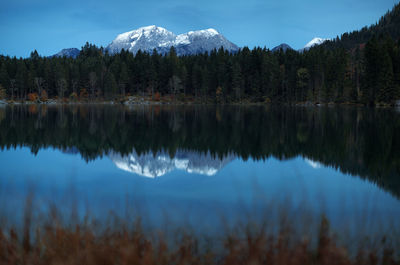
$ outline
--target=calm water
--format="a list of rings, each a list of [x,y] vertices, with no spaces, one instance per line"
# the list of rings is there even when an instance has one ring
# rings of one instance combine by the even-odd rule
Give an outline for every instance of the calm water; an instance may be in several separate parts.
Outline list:
[[[28,194],[34,197],[34,207],[38,220],[52,204],[66,217],[74,208],[82,219],[86,212],[100,220],[109,219],[110,213],[124,218],[140,216],[148,227],[187,226],[214,231],[221,225],[247,220],[260,221],[277,218],[284,212],[295,222],[311,223],[325,213],[336,229],[354,229],[362,233],[370,233],[377,229],[389,231],[398,225],[400,214],[400,113],[395,110],[377,110],[349,108],[196,107],[137,106],[133,107],[110,106],[11,106],[0,108],[0,218],[9,225],[19,225]]]

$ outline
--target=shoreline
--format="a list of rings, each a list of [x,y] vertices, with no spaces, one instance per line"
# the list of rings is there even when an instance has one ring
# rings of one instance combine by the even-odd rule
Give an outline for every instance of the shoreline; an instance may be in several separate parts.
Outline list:
[[[324,103],[302,102],[296,103],[276,103],[254,102],[239,102],[217,103],[210,100],[207,102],[181,101],[162,101],[146,100],[142,98],[138,100],[117,101],[110,100],[100,101],[65,101],[55,100],[39,101],[35,102],[26,100],[22,101],[0,100],[0,106],[9,105],[7,106],[14,105],[70,105],[119,105],[126,106],[149,105],[165,105],[188,106],[197,106],[201,105],[208,106],[281,106],[304,107],[326,107],[349,106],[354,107],[377,108],[399,108],[400,104],[378,104],[374,106],[368,106],[364,104],[360,103],[352,103],[348,102],[342,103],[336,103],[332,102]]]

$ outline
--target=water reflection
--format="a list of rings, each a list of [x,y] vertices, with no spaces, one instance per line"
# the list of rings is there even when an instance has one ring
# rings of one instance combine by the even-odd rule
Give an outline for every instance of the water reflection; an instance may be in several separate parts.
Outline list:
[[[152,178],[160,177],[174,170],[183,170],[189,173],[194,173],[202,175],[211,176],[215,175],[216,173],[228,163],[234,159],[234,156],[227,156],[220,159],[213,157],[210,153],[204,154],[188,151],[178,150],[172,158],[166,152],[159,152],[155,154],[149,153],[139,155],[134,151],[128,155],[123,156],[115,152],[111,152],[108,156],[118,168],[142,176]]]
[[[2,149],[26,145],[35,155],[40,149],[50,147],[78,154],[86,161],[109,155],[118,167],[150,177],[160,176],[176,168],[191,172],[213,174],[233,158],[263,160],[273,157],[282,160],[303,156],[313,167],[328,166],[338,169],[343,173],[366,178],[396,196],[400,196],[400,115],[395,110],[385,109],[378,110],[351,108],[278,108],[256,107],[207,107],[201,106],[183,107],[161,106],[87,106],[83,105],[63,106],[29,105],[0,107],[0,145]]]
[[[322,166],[322,164],[318,162],[311,160],[307,158],[305,158],[305,162],[311,166],[312,168],[317,169],[321,168]]]
[[[216,225],[223,214],[231,223],[249,217],[264,220],[264,215],[277,216],[284,210],[291,214],[310,214],[315,222],[324,212],[336,226],[350,223],[360,231],[370,231],[383,228],[391,229],[391,220],[397,220],[400,215],[400,169],[400,114],[392,110],[376,110],[352,108],[320,108],[206,107],[138,106],[134,107],[81,105],[67,106],[41,106],[32,105],[0,107],[0,158],[1,167],[0,188],[0,216],[16,216],[16,209],[23,209],[30,183],[35,187],[40,208],[48,201],[68,212],[67,205],[76,205],[83,217],[89,204],[91,213],[101,217],[107,216],[110,211],[124,216],[124,204],[127,197],[136,202],[135,212],[141,216],[147,216],[146,224],[158,224],[166,218],[176,225],[190,223],[196,227],[205,226],[214,231],[219,229]],[[75,196],[69,195],[72,185]]]

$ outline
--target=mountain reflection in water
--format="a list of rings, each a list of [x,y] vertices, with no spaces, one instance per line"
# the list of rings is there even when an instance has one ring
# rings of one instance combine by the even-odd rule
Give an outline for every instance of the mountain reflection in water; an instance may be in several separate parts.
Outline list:
[[[176,225],[184,223],[186,219],[197,226],[209,224],[214,229],[222,213],[233,219],[246,215],[247,209],[255,209],[249,216],[262,218],[266,204],[273,203],[277,213],[284,209],[302,213],[309,211],[314,218],[325,212],[333,223],[340,224],[350,221],[366,231],[381,227],[381,221],[389,227],[389,220],[400,217],[400,113],[390,109],[340,108],[244,107],[222,106],[218,107],[192,106],[108,106],[82,105],[60,106],[30,105],[0,107],[0,158],[2,169],[0,184],[4,205],[1,214],[11,216],[16,214],[15,209],[22,209],[29,190],[29,183],[33,183],[38,193],[36,197],[41,202],[50,201],[64,209],[67,204],[61,194],[68,198],[69,187],[74,184],[76,193],[75,199],[84,214],[85,202],[92,203],[92,213],[102,216],[110,210],[123,213],[122,206],[116,207],[124,196],[132,196],[154,222],[162,220],[166,212]],[[286,206],[287,198],[292,200]],[[371,220],[365,223],[366,216]]]
[[[178,150],[172,159],[166,152],[159,152],[155,154],[149,153],[139,155],[135,152],[133,152],[128,155],[123,156],[112,151],[108,156],[118,168],[145,177],[154,178],[162,176],[176,169],[185,171],[188,173],[193,173],[210,176],[215,175],[221,168],[234,159],[234,156],[228,156],[220,159],[212,157],[210,153],[204,154],[188,151]]]
[[[156,176],[163,172],[144,172],[151,169],[140,157],[148,154],[161,156],[153,162],[161,163],[162,157],[168,158],[164,165],[164,170],[168,171],[172,166],[190,171],[201,170],[195,163],[201,163],[201,159],[188,156],[187,160],[179,157],[184,150],[205,155],[204,159],[215,159],[207,172],[209,174],[224,164],[234,156],[243,159],[265,160],[272,156],[281,160],[303,156],[316,166],[321,165],[334,167],[344,173],[368,179],[398,197],[400,193],[400,114],[393,109],[339,108],[241,107],[217,107],[193,106],[180,107],[166,106],[109,106],[83,105],[63,106],[30,105],[0,107],[0,145],[2,149],[20,146],[28,146],[34,154],[41,149],[50,147],[62,150],[72,149],[87,161],[109,154],[118,161],[118,165],[133,171],[135,162],[143,174]]]

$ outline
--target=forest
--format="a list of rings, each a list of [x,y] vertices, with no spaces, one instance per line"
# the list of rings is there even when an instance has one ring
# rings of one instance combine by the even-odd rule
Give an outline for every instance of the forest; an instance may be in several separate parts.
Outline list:
[[[211,103],[221,104],[228,103],[314,104],[334,103],[361,104],[370,106],[379,105],[394,105],[399,103],[400,95],[400,7],[398,3],[394,9],[381,18],[379,23],[338,37],[321,45],[302,52],[291,50],[273,52],[266,48],[257,47],[251,50],[247,47],[242,48],[236,53],[229,53],[221,48],[208,53],[186,56],[178,56],[173,46],[167,54],[139,52],[135,54],[122,50],[119,54],[111,55],[101,48],[87,42],[76,59],[40,56],[35,49],[28,58],[0,56],[0,98],[12,101],[31,101],[44,102],[51,98],[66,101],[114,101],[124,102],[130,95],[156,101],[168,100],[178,102]]]

